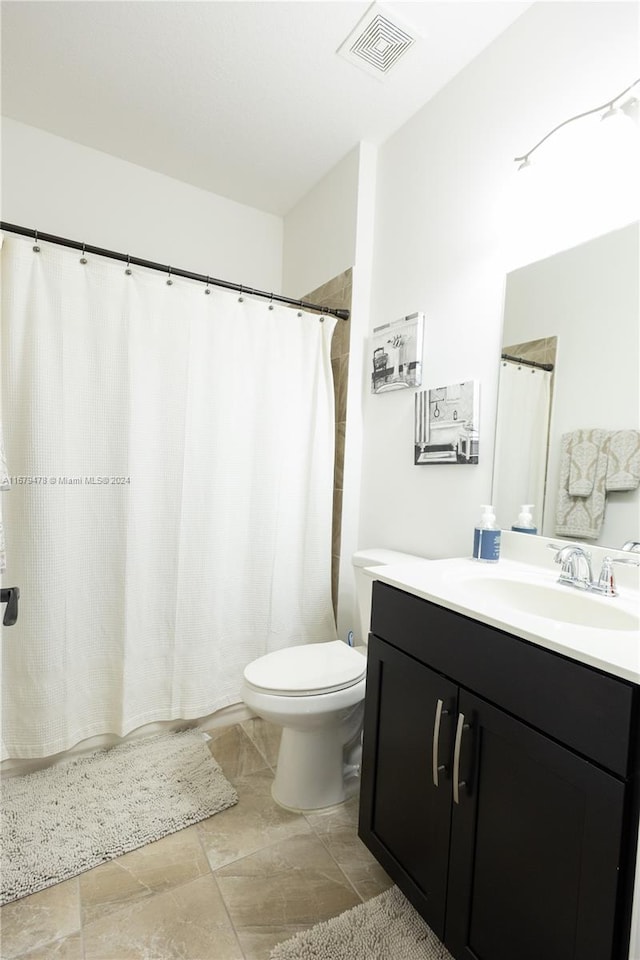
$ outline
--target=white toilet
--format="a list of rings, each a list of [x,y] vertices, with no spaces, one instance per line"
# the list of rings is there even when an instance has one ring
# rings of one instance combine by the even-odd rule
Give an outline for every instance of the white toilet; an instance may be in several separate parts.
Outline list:
[[[354,760],[358,758],[364,708],[366,664],[366,646],[352,647],[339,640],[290,647],[270,653],[250,663],[245,669],[241,695],[245,704],[260,717],[283,728],[272,795],[279,805],[294,811],[313,810],[341,803],[347,798],[347,776],[354,773]],[[355,553],[352,560],[356,585],[360,629],[359,642],[366,645],[370,621],[372,580],[361,571],[364,567],[412,561],[420,558],[390,550],[374,549]]]

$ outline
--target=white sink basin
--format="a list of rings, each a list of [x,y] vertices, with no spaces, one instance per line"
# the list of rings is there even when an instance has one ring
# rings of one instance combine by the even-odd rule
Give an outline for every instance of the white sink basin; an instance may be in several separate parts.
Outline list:
[[[640,596],[638,570],[620,566],[618,582],[619,596],[608,598],[557,583],[557,569],[550,563],[545,538],[523,536],[503,531],[504,544],[523,555],[521,540],[525,542],[524,552],[531,562],[504,556],[498,564],[481,564],[469,557],[417,561],[369,568],[368,575],[395,587],[578,661],[640,685]],[[604,549],[595,547],[593,561],[599,565],[606,555]]]
[[[640,629],[640,616],[629,609],[621,606],[619,598],[605,598],[564,585],[529,582],[491,576],[475,576],[458,580],[460,597],[473,604],[485,608],[494,605],[554,621],[603,630],[631,631]]]

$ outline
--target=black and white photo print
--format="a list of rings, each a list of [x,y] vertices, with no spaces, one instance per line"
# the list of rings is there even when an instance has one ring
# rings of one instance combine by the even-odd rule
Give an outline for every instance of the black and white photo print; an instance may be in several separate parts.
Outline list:
[[[415,396],[415,422],[414,465],[442,463],[477,464],[479,453],[479,381],[471,380],[418,392]]]
[[[382,393],[394,390],[420,386],[422,379],[424,313],[416,312],[397,320],[374,328],[372,339],[373,351],[371,380],[373,393]]]

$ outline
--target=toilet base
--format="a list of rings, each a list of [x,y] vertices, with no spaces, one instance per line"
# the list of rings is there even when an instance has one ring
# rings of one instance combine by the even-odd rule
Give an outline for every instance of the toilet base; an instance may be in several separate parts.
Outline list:
[[[276,803],[288,810],[299,812],[322,809],[342,803],[354,792],[352,782],[354,777],[345,778],[344,745],[336,735],[336,728],[298,730],[288,727],[283,729],[275,777],[271,792]]]
[[[328,810],[332,810],[358,795],[360,787],[360,777],[359,770],[357,774],[350,774],[345,777],[344,784],[344,798],[335,804],[330,804],[324,807],[295,807],[286,805],[273,794],[273,787],[272,785],[271,794],[274,801],[278,806],[292,813],[301,814],[313,812],[318,813]]]

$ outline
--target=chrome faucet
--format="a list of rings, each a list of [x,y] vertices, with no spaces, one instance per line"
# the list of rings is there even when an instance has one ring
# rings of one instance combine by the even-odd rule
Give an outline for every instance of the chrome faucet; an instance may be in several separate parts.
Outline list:
[[[636,566],[640,566],[640,561],[633,558],[614,558],[607,555],[603,560],[601,572],[597,583],[592,584],[591,589],[595,592],[605,596],[613,597],[618,595],[615,582],[613,568],[613,564],[627,564]]]
[[[548,544],[549,548],[556,551],[555,562],[561,565],[561,571],[557,582],[583,589],[589,589],[593,581],[591,563],[591,554],[579,545],[569,544],[563,547],[553,544]]]
[[[617,558],[606,556],[603,560],[601,569],[597,582],[592,579],[591,554],[579,545],[571,544],[561,547],[557,544],[548,544],[549,549],[556,551],[555,562],[561,564],[561,571],[557,582],[586,590],[608,597],[614,597],[618,595],[614,577],[613,564],[623,564],[640,566],[640,560],[631,557]]]
[[[640,541],[627,540],[623,545],[621,549],[627,552],[640,552]]]

